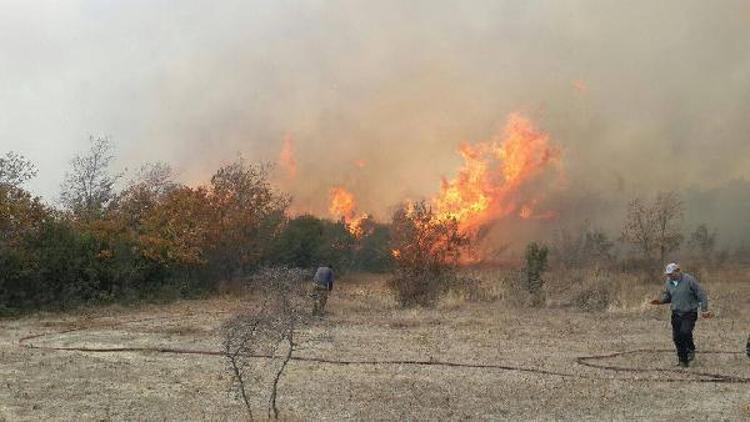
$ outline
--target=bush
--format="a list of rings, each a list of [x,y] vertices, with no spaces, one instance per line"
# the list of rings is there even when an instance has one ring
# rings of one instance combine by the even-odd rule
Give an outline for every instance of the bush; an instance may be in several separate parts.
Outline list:
[[[414,274],[407,276],[396,276],[388,281],[389,288],[393,291],[398,304],[402,307],[424,306],[429,307],[434,306],[439,298],[447,291],[447,285],[445,276],[432,276],[425,274]]]
[[[525,256],[526,265],[524,270],[526,277],[525,287],[532,297],[532,306],[538,306],[544,304],[544,281],[541,275],[547,270],[547,260],[549,249],[544,245],[540,245],[535,242],[532,242],[527,245]]]
[[[574,306],[580,310],[588,312],[598,312],[605,311],[609,306],[611,300],[610,291],[601,285],[592,285],[587,287],[586,287],[576,294],[573,300]]]
[[[393,215],[391,245],[396,268],[395,275],[389,284],[401,306],[433,306],[439,297],[447,291],[450,282],[455,276],[455,269],[463,252],[469,244],[469,238],[460,231],[456,219],[439,219],[423,201],[400,209]]]

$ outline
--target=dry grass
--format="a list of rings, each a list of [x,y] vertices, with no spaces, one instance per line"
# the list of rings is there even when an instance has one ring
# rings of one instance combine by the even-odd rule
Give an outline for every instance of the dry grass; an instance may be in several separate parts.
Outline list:
[[[294,361],[281,384],[279,402],[283,420],[455,420],[459,419],[548,420],[617,420],[712,419],[719,415],[730,421],[750,416],[750,391],[747,384],[696,383],[689,370],[750,377],[750,361],[742,354],[699,355],[696,367],[682,372],[617,372],[576,365],[575,357],[635,349],[671,349],[667,308],[644,305],[661,288],[659,279],[649,284],[635,276],[586,272],[548,275],[547,307],[539,309],[522,308],[513,302],[512,274],[501,269],[474,273],[481,281],[481,298],[452,293],[434,308],[399,309],[382,276],[352,275],[338,282],[329,303],[329,315],[302,333],[303,345],[298,355],[343,360],[417,360],[486,363],[545,370],[568,375],[554,375],[502,370],[403,365],[338,365]],[[219,350],[219,338],[213,329],[254,298],[227,296],[197,301],[182,301],[165,306],[99,308],[87,314],[39,315],[0,321],[0,420],[242,420],[243,408],[230,391],[230,378],[221,357],[151,353],[96,353],[32,350],[16,347],[21,336],[77,328],[87,329],[32,340],[35,345],[76,347],[126,345]],[[750,328],[750,280],[743,270],[702,274],[718,317],[699,322],[696,334],[699,350],[742,351]],[[668,353],[635,353],[611,359],[605,363],[626,368],[672,369],[675,357]],[[582,312],[576,304],[577,294],[591,286],[604,285],[610,295],[608,308],[595,312]],[[669,377],[685,380],[678,383],[664,381]]]

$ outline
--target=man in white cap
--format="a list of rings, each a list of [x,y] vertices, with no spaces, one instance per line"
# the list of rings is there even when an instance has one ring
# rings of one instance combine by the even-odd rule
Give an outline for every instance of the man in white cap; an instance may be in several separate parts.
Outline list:
[[[667,279],[664,290],[659,297],[649,302],[654,305],[670,303],[672,312],[671,320],[674,344],[676,348],[680,366],[687,367],[694,358],[696,348],[693,339],[693,331],[698,315],[698,309],[701,308],[701,316],[709,319],[712,315],[708,310],[708,298],[703,288],[694,277],[681,271],[679,265],[675,263],[671,263],[666,266],[665,273]]]

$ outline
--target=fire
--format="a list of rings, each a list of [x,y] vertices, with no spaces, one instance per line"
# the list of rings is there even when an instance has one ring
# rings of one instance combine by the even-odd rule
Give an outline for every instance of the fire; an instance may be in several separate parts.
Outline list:
[[[441,190],[433,202],[437,215],[441,218],[456,218],[462,229],[471,231],[490,221],[517,213],[522,219],[535,218],[534,208],[539,199],[540,192],[529,193],[529,186],[540,179],[551,168],[559,167],[560,151],[557,147],[550,144],[548,135],[536,129],[529,119],[519,114],[515,113],[508,116],[503,132],[489,141],[462,145],[459,151],[465,162],[452,180],[442,180]],[[553,215],[548,212],[541,215],[545,216]]]
[[[530,203],[522,206],[518,214],[520,218],[528,220],[530,219],[537,220],[548,220],[557,217],[557,212],[552,210],[547,211],[542,213],[536,213],[535,208],[537,201],[533,201]]]
[[[357,215],[355,198],[353,194],[341,186],[336,186],[330,189],[329,196],[330,198],[329,213],[337,218],[343,218],[345,224],[349,232],[356,237],[363,235],[362,222],[369,216],[366,214],[361,214]]]
[[[283,145],[279,157],[279,161],[282,167],[285,171],[288,177],[292,179],[296,177],[297,173],[297,163],[295,158],[294,143],[291,135],[286,135],[283,140]]]

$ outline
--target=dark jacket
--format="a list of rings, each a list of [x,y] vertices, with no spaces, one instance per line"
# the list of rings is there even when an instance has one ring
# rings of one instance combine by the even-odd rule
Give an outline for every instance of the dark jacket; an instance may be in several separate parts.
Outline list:
[[[314,281],[316,285],[326,288],[328,290],[332,290],[334,278],[332,269],[328,267],[319,267],[316,271],[314,278]]]
[[[697,312],[699,305],[703,312],[708,311],[708,298],[705,291],[695,278],[691,275],[686,273],[682,273],[680,279],[674,281],[670,279],[665,283],[665,288],[659,299],[661,303],[671,303],[671,309],[676,312]]]

